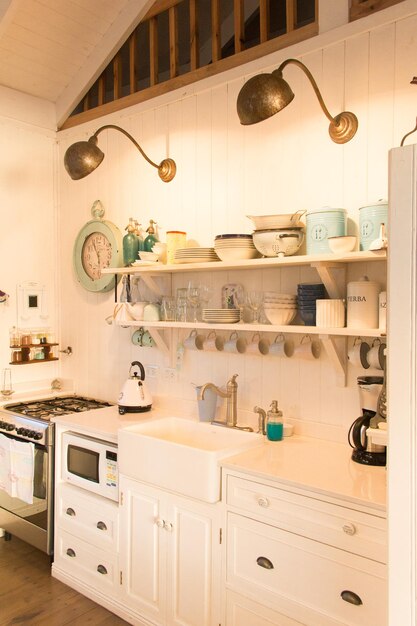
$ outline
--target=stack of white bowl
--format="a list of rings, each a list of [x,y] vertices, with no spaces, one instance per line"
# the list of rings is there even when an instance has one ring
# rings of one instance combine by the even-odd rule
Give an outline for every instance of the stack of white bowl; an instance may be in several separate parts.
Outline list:
[[[222,234],[215,237],[214,249],[219,258],[223,261],[230,261],[256,258],[260,256],[259,251],[255,248],[251,234]]]
[[[278,325],[287,325],[291,323],[295,317],[297,312],[297,297],[294,295],[268,291],[264,293],[264,312],[265,316],[271,324]]]

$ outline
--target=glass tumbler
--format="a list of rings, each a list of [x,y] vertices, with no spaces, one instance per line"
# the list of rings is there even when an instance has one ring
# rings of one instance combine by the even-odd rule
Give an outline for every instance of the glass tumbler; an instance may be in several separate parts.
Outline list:
[[[169,296],[163,296],[161,304],[161,319],[164,321],[175,321],[176,317],[176,303],[174,298]]]

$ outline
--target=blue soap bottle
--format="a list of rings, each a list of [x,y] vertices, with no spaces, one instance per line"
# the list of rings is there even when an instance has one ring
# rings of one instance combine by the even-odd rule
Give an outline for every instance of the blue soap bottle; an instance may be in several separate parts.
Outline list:
[[[283,415],[282,411],[278,410],[278,404],[276,400],[273,400],[271,404],[270,409],[267,413],[266,426],[266,432],[268,440],[273,441],[279,441],[283,439]]]

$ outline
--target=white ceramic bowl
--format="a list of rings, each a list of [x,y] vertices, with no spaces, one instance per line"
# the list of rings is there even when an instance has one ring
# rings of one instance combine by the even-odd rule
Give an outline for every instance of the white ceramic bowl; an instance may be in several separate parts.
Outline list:
[[[300,229],[270,229],[272,230],[257,231],[253,233],[253,241],[255,246],[260,253],[266,257],[289,256],[293,255],[298,251],[302,244],[304,239],[304,232]]]
[[[305,225],[299,221],[305,211],[297,211],[296,213],[290,214],[266,215],[255,216],[251,215],[246,216],[253,222],[255,230],[276,229],[284,229],[303,226]]]
[[[297,312],[297,309],[279,309],[264,307],[264,312],[265,316],[271,324],[278,325],[286,325],[290,324],[295,317]]]
[[[327,240],[331,251],[334,253],[345,253],[354,250],[356,243],[357,238],[354,236],[340,236],[336,237],[331,237]]]
[[[216,253],[222,261],[232,261],[246,259],[251,259],[256,258],[260,256],[258,250],[255,248],[227,248],[217,249],[216,247]]]
[[[146,261],[150,261],[157,262],[159,258],[159,254],[158,254],[154,252],[140,251],[139,254],[141,260]]]
[[[264,302],[264,308],[273,309],[297,309],[297,303],[287,303],[289,302],[282,303],[278,303]]]

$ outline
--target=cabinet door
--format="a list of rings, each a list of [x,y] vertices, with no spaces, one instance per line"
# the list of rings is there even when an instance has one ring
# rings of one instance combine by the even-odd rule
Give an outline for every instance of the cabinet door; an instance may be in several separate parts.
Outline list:
[[[217,520],[219,508],[215,505],[205,505],[188,499],[171,497],[168,512],[166,528],[170,543],[168,554],[168,586],[167,609],[167,624],[171,626],[210,626],[219,624],[219,616],[220,546],[220,525]]]
[[[159,492],[124,476],[120,476],[120,489],[122,493],[120,559],[122,575],[122,588],[129,608],[150,619],[157,624],[165,624],[166,566],[166,534],[163,528],[163,522]]]

